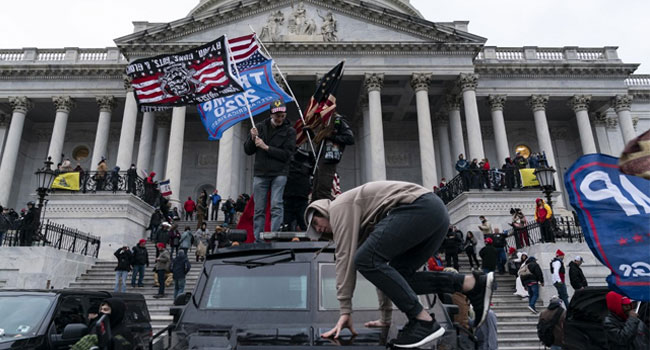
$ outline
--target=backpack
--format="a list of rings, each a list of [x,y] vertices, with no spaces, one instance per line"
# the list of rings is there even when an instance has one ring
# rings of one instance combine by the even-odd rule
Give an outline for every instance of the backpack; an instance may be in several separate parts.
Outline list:
[[[558,309],[550,320],[546,320],[540,319],[537,325],[537,333],[540,340],[545,346],[550,347],[555,341],[553,332],[556,324],[558,323],[559,319],[564,311],[562,307],[559,307]]]
[[[523,279],[523,277],[528,275],[532,275],[532,273],[529,268],[528,265],[528,263],[523,263],[518,271],[518,276]]]

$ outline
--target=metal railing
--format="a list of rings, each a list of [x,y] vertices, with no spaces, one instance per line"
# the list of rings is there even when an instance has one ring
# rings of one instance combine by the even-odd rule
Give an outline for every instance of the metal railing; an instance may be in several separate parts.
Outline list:
[[[552,217],[547,226],[548,231],[545,235],[541,224],[535,221],[528,223],[524,228],[514,228],[503,231],[507,236],[507,240],[508,246],[520,249],[527,246],[544,243],[554,243],[558,241],[573,243],[582,243],[584,239],[583,231],[580,225],[574,218],[568,217]]]
[[[52,222],[49,220],[40,226],[38,230],[32,230],[25,228],[21,228],[20,222],[16,223],[17,228],[8,231],[1,239],[2,246],[48,246],[56,249],[73,253],[97,258],[100,247],[101,238]]]
[[[516,186],[518,174],[518,169],[512,170],[490,169],[492,170],[478,170],[470,169],[462,172],[457,175],[444,186],[434,192],[447,204],[464,192],[468,192],[470,189],[491,190],[499,191],[506,190],[510,188],[520,188]],[[539,189],[539,186],[527,186],[526,189]],[[513,173],[508,173],[509,170]]]
[[[123,192],[131,193],[144,200],[145,192],[144,179],[136,175],[135,177],[129,177],[126,171],[122,171],[118,173],[108,172],[84,171],[79,173],[79,192],[83,193],[108,192],[114,192],[112,193]],[[51,192],[55,192],[60,190],[52,189]]]

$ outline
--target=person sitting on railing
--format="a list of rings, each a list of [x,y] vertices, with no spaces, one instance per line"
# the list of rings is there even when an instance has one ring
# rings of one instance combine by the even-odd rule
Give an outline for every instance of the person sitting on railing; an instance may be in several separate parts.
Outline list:
[[[510,157],[506,157],[508,158],[505,158],[505,162],[502,167],[502,169],[505,173],[505,180],[506,186],[510,192],[512,190],[515,185],[515,173],[517,170],[517,168],[515,164]]]
[[[116,194],[117,191],[119,186],[119,174],[120,168],[119,166],[115,166],[111,172],[110,177],[112,188],[112,194]]]
[[[131,164],[130,168],[128,169],[126,174],[127,178],[127,191],[125,192],[129,193],[136,194],[136,186],[137,170],[135,164]]]
[[[463,188],[464,192],[469,190],[470,182],[471,177],[469,171],[469,163],[464,159],[464,155],[462,154],[461,153],[458,157],[458,161],[456,163],[455,167],[461,176],[463,184]]]

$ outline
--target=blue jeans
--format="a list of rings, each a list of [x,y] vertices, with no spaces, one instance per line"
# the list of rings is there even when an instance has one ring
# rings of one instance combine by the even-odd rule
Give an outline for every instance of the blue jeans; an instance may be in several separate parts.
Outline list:
[[[279,231],[283,220],[283,196],[284,190],[287,180],[287,176],[263,177],[254,176],[253,184],[254,206],[254,235],[256,241],[261,241],[260,233],[264,231],[266,206],[267,200],[267,195],[270,190],[271,194],[271,231]]]
[[[410,320],[424,309],[416,296],[421,294],[452,293],[462,290],[464,275],[444,272],[418,271],[423,264],[439,249],[447,233],[449,220],[446,208],[441,199],[431,192],[420,197],[412,203],[400,205],[390,210],[389,214],[380,220],[356,252],[354,259],[357,270],[378,289],[382,291]]]
[[[527,288],[529,296],[529,306],[533,308],[533,309],[537,309],[535,305],[537,300],[538,300],[539,294],[539,284],[535,283],[531,285],[526,286],[528,287]]]
[[[554,285],[558,293],[558,296],[562,299],[565,304],[565,309],[568,309],[569,301],[568,295],[567,288],[565,283],[556,282]]]
[[[177,296],[184,293],[185,286],[186,282],[186,279],[184,278],[182,279],[174,279],[174,285],[175,283],[174,290],[174,300],[175,300]]]
[[[497,248],[498,257],[497,258],[497,270],[500,274],[505,272],[505,265],[507,261],[506,252],[505,253],[505,248]]]
[[[136,275],[139,275],[138,279],[138,283],[137,285],[141,287],[143,286],[143,280],[145,268],[145,265],[135,265],[134,264],[132,273],[131,286],[135,288],[136,282]]]
[[[116,292],[120,291],[119,286],[120,281],[121,283],[121,292],[126,292],[126,285],[127,281],[128,271],[115,271],[115,281],[114,292]]]

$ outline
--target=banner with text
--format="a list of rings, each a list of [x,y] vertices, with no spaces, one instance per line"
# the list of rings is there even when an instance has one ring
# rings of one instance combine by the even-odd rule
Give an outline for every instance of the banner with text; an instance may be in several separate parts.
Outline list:
[[[240,73],[240,79],[244,88],[244,92],[237,94],[212,100],[198,105],[198,109],[202,121],[209,135],[209,140],[219,140],[227,129],[236,124],[249,117],[246,105],[246,98],[248,101],[252,115],[256,115],[268,111],[270,103],[281,98],[287,103],[294,100],[280,88],[274,79],[272,72],[272,60],[268,60],[266,63],[250,68]]]
[[[576,210],[587,243],[592,252],[612,273],[606,278],[610,288],[635,300],[650,301],[650,224],[650,181],[640,177],[627,175],[620,172],[617,158],[600,154],[589,154],[578,159],[565,174],[565,186],[568,192],[571,204]]]

